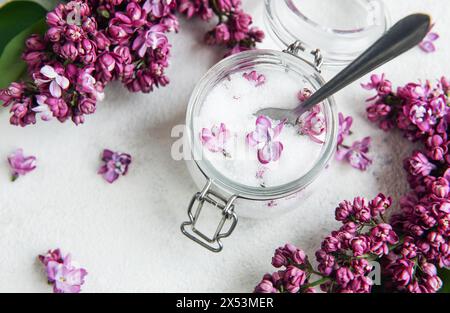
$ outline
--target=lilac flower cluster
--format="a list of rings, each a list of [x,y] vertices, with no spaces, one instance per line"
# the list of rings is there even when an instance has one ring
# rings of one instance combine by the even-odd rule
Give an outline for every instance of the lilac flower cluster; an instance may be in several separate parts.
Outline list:
[[[70,254],[63,256],[59,248],[54,250],[50,250],[44,255],[39,255],[38,257],[41,263],[45,266],[45,270],[49,284],[53,285],[53,289],[54,293],[78,293],[81,291],[81,287],[84,283],[85,276],[87,275],[87,271],[83,268],[79,267],[73,262]]]
[[[368,293],[372,291],[373,281],[371,276],[375,266],[370,262],[389,254],[391,247],[399,243],[399,237],[390,225],[384,222],[384,216],[392,203],[392,199],[380,193],[376,198],[370,201],[360,197],[355,198],[353,202],[345,201],[340,203],[335,212],[336,219],[344,224],[339,230],[334,232],[322,242],[321,249],[316,252],[316,257],[319,264],[318,269],[323,276],[331,278],[327,283],[321,285],[321,289],[326,292],[349,293]]]
[[[388,255],[399,244],[399,237],[392,227],[384,221],[386,211],[391,207],[392,199],[380,193],[376,198],[370,201],[360,197],[355,198],[353,202],[343,201],[336,209],[335,214],[336,220],[343,224],[341,228],[325,238],[316,254],[318,264],[317,271],[314,270],[304,252],[291,245],[287,245],[283,248],[277,248],[271,264],[276,268],[285,267],[285,269],[271,275],[267,274],[256,288],[254,292],[288,292],[292,293],[305,292],[314,292],[314,286],[320,286],[321,290],[330,293],[367,293],[371,292],[373,284],[374,267],[371,261],[375,261]],[[317,281],[311,281],[313,276],[320,277]]]
[[[203,20],[209,22],[215,14],[218,19],[218,23],[215,28],[208,32],[205,37],[206,43],[212,45],[223,45],[230,49],[228,55],[255,48],[256,42],[261,42],[264,38],[264,33],[259,29],[252,26],[252,17],[243,11],[241,0],[179,0],[178,11],[184,14],[189,18],[197,16]]]
[[[449,131],[448,124],[450,120],[449,107],[450,83],[444,76],[433,86],[428,80],[424,83],[409,83],[405,86],[399,87],[395,93],[391,84],[384,76],[373,75],[369,84],[363,86],[367,89],[376,90],[377,94],[371,99],[367,110],[369,120],[377,124],[384,130],[397,128],[404,132],[405,136],[412,141],[419,141],[423,144],[423,148],[414,152],[412,156],[405,159],[404,166],[408,176],[408,182],[411,188],[411,192],[400,200],[401,212],[393,216],[392,223],[396,230],[405,236],[404,243],[389,256],[389,261],[386,266],[387,272],[391,276],[393,285],[402,290],[413,292],[434,292],[439,289],[442,283],[436,273],[436,267],[443,268],[450,268],[450,248],[449,244],[450,234],[450,173],[449,169],[450,157],[448,153]]]
[[[151,92],[155,87],[164,86],[169,82],[164,72],[168,65],[170,47],[165,32],[178,31],[178,21],[173,14],[177,3],[173,0],[74,0],[67,3],[59,3],[55,9],[47,14],[46,21],[48,28],[44,36],[33,35],[26,40],[26,46],[23,57],[28,66],[28,73],[32,81],[13,83],[6,89],[0,91],[0,99],[6,107],[10,106],[11,115],[10,124],[24,126],[35,123],[38,115],[44,122],[56,117],[61,123],[70,118],[77,125],[84,122],[85,116],[95,112],[98,101],[104,99],[103,91],[107,83],[118,79],[132,92]]]

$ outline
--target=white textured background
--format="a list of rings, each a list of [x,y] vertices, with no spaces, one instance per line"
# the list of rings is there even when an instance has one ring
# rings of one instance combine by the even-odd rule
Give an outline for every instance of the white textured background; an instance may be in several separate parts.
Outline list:
[[[222,52],[204,46],[202,40],[206,25],[183,21],[180,34],[172,36],[173,56],[170,71],[171,85],[148,95],[130,94],[118,84],[108,87],[106,100],[83,126],[76,127],[70,123],[43,123],[23,129],[10,126],[8,110],[0,108],[0,292],[51,292],[35,256],[51,248],[60,247],[74,256],[89,272],[83,290],[87,292],[250,292],[266,271],[271,271],[270,259],[274,248],[290,241],[312,254],[324,236],[336,227],[333,210],[338,202],[359,195],[372,197],[381,191],[397,197],[407,190],[401,163],[412,147],[397,134],[384,134],[364,119],[364,99],[369,95],[356,84],[337,96],[337,102],[343,112],[355,116],[354,140],[371,134],[374,140],[371,153],[375,161],[369,172],[361,173],[346,165],[334,164],[328,173],[328,183],[295,212],[261,221],[241,220],[234,235],[225,241],[225,250],[219,255],[212,254],[183,237],[179,230],[180,223],[186,219],[186,205],[196,190],[183,162],[173,161],[170,156],[172,126],[183,122],[187,102],[194,85],[207,69],[220,59]],[[429,56],[416,49],[383,68],[395,85],[418,79],[437,78],[444,74],[450,74],[449,49],[450,36],[449,3],[444,0],[386,0],[393,22],[407,14],[420,11],[431,13],[436,21],[436,29],[443,37],[437,42],[438,52]],[[134,158],[129,175],[109,186],[96,174],[101,150],[106,147],[131,153]],[[18,147],[38,157],[38,170],[10,184],[6,156]],[[256,25],[262,26],[263,0],[244,0],[246,9],[254,16]],[[264,47],[275,47],[268,38]]]

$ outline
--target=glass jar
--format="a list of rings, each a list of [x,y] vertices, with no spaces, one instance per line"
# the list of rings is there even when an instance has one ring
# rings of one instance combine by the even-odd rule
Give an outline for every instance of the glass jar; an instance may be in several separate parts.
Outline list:
[[[265,0],[265,21],[267,33],[271,36],[280,48],[284,49],[297,40],[301,41],[308,50],[319,48],[323,56],[324,66],[328,68],[340,68],[352,62],[387,31],[390,23],[390,19],[384,3],[380,0]]]
[[[206,99],[215,86],[227,79],[233,74],[245,71],[275,71],[284,75],[294,75],[300,84],[313,92],[320,88],[325,83],[320,74],[320,67],[322,63],[320,52],[316,50],[306,53],[301,43],[296,42],[283,52],[271,50],[257,50],[244,52],[234,55],[223,60],[210,69],[197,85],[190,99],[187,112],[184,151],[189,170],[200,191],[193,196],[188,208],[189,221],[182,224],[181,228],[183,233],[191,239],[214,252],[222,251],[222,239],[230,236],[238,223],[238,215],[251,218],[272,217],[290,210],[299,208],[302,201],[313,192],[312,184],[318,182],[318,178],[325,170],[334,153],[337,142],[338,128],[337,114],[334,101],[332,97],[320,104],[326,122],[326,131],[319,155],[314,161],[312,166],[306,173],[283,185],[272,187],[251,187],[241,182],[224,175],[207,159],[203,158],[203,148],[196,123]],[[219,214],[218,223],[211,231],[212,235],[207,235],[199,229],[198,222],[203,209],[216,210]]]

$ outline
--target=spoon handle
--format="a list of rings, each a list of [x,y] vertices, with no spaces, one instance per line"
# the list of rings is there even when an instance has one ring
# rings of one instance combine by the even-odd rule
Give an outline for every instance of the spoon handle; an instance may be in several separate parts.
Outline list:
[[[324,100],[365,75],[407,51],[419,44],[425,37],[429,31],[431,26],[431,19],[428,15],[422,14],[413,14],[401,20],[397,23],[384,35],[365,52],[331,80],[317,91],[307,100],[295,109],[295,113],[300,115]]]

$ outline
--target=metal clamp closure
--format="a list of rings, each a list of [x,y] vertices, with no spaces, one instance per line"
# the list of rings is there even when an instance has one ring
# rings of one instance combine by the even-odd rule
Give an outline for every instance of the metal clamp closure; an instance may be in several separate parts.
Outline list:
[[[238,220],[236,213],[234,211],[234,202],[238,196],[234,196],[227,200],[218,194],[211,190],[212,182],[210,179],[203,190],[194,195],[188,207],[188,214],[190,221],[186,222],[181,225],[181,230],[183,234],[195,242],[213,252],[220,252],[223,248],[222,239],[230,236],[236,227]],[[206,235],[197,229],[196,226],[201,212],[205,204],[210,205],[222,211],[222,217],[213,236]],[[228,230],[224,231],[223,232],[224,226],[229,224]]]
[[[314,57],[314,61],[312,62],[302,56],[300,56],[300,52],[305,52],[306,50],[305,46],[304,45],[301,41],[297,40],[297,41],[290,45],[289,45],[287,49],[283,50],[283,52],[288,53],[299,58],[314,67],[319,73],[321,72],[321,68],[323,64],[323,57],[321,53],[320,49],[316,49],[309,52]]]

